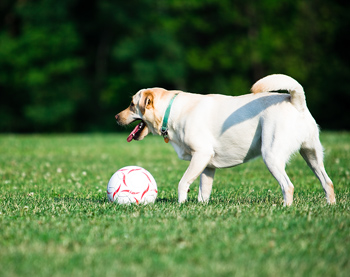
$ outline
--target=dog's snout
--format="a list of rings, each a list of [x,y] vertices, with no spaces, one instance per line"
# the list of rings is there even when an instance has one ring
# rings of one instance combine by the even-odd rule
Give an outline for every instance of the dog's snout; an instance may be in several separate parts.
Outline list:
[[[126,116],[125,112],[123,111],[115,115],[116,123],[119,125],[126,125],[130,123],[130,121],[128,115]]]

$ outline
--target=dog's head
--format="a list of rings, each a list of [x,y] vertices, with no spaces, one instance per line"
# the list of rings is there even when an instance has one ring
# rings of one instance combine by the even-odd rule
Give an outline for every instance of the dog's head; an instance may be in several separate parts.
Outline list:
[[[160,134],[161,127],[164,113],[168,102],[172,94],[168,91],[164,89],[158,88],[152,88],[150,89],[143,89],[137,92],[132,98],[130,106],[123,111],[117,114],[115,117],[119,125],[127,125],[133,122],[141,120],[139,123],[130,134],[127,139],[128,143],[133,140],[141,140],[150,133],[156,134]]]

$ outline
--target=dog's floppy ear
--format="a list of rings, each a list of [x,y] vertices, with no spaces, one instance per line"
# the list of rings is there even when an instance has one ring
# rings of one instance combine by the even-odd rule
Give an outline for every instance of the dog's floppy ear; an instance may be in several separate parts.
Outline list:
[[[153,105],[154,97],[153,92],[150,90],[146,90],[148,91],[143,92],[143,94],[142,98],[140,102],[141,102],[140,109],[141,113],[144,114],[146,109],[150,109],[155,107]]]
[[[147,93],[145,99],[145,108],[148,109],[153,108],[153,103],[154,97],[152,92],[150,91],[148,92]]]

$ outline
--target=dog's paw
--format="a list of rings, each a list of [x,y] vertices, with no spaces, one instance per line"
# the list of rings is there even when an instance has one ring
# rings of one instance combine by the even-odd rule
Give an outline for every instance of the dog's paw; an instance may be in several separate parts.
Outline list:
[[[185,203],[187,200],[187,192],[186,195],[179,195],[178,202],[180,204]]]

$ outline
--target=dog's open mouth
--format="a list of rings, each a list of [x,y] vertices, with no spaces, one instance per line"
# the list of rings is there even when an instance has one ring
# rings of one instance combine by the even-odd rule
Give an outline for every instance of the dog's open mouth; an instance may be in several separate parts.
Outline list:
[[[136,141],[139,137],[142,131],[145,127],[146,126],[145,122],[141,120],[141,121],[133,130],[130,134],[127,139],[128,142],[131,142],[134,138]]]

